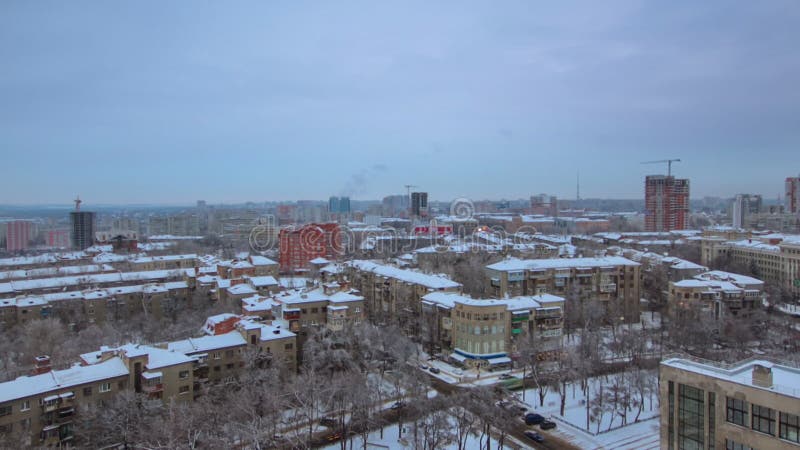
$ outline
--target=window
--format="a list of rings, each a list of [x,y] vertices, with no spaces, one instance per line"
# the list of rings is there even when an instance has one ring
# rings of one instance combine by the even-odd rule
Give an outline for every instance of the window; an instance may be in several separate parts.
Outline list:
[[[779,436],[780,438],[794,442],[800,442],[800,416],[797,415],[780,412],[780,421]]]
[[[8,406],[1,406],[0,409],[0,417],[12,414],[12,406],[10,405],[6,405]]]
[[[20,411],[26,411],[30,410],[30,401],[28,400],[26,400],[22,402],[20,407]]]
[[[99,392],[103,393],[104,392],[109,392],[111,389],[111,383],[103,383],[100,385]]]
[[[734,441],[726,439],[726,450],[755,450],[743,444],[738,443]]]
[[[125,386],[125,382],[123,381],[119,381],[118,384],[118,388],[119,390],[123,390]]]
[[[217,365],[213,367],[213,371],[215,372],[219,372],[221,370],[221,366],[219,365]]]
[[[752,429],[766,434],[775,435],[775,410],[765,407],[753,404],[752,407]]]
[[[179,394],[184,394],[189,392],[190,391],[190,387],[187,385],[183,386],[182,385],[179,389]]]
[[[214,352],[213,354],[213,358],[216,359],[221,359],[221,353],[219,352]]]
[[[234,368],[234,364],[233,363],[230,363],[226,364],[226,369],[229,370],[233,369]]]
[[[83,396],[91,396],[92,394],[92,387],[85,387],[83,390]]]
[[[704,391],[687,385],[679,384],[679,390],[678,417],[679,421],[678,432],[678,449],[697,450],[703,449],[704,443]]]
[[[291,343],[287,344],[286,343],[284,347],[285,349],[286,350],[292,350],[293,348],[293,344]]]
[[[189,377],[189,372],[188,370],[186,371],[180,371],[179,373],[179,377],[180,379],[184,379]]]
[[[732,423],[743,426],[747,426],[748,410],[749,404],[745,401],[727,397],[726,400],[726,421]]]
[[[316,308],[311,308],[311,312],[312,314],[317,313],[318,313],[318,308],[314,307]]]
[[[27,418],[20,421],[20,425],[22,430],[26,431],[30,429],[31,422],[31,418]]]
[[[307,312],[307,310],[305,309],[301,309],[301,314],[306,314]]]
[[[225,357],[228,358],[233,357],[234,355],[234,351],[232,350],[227,350],[225,353]]]
[[[708,395],[708,450],[715,450],[715,422],[716,418],[715,403],[715,392],[709,392]]]

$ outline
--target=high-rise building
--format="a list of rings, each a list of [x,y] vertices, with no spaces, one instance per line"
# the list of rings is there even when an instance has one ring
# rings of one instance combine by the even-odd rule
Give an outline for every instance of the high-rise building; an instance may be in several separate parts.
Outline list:
[[[409,206],[409,199],[407,195],[391,195],[383,198],[382,201],[382,208],[381,213],[386,217],[406,216]]]
[[[348,214],[351,212],[350,205],[350,201],[349,197],[344,196],[340,197],[333,196],[329,198],[329,205],[328,209],[329,213],[336,214]]]
[[[30,221],[20,220],[8,222],[6,225],[7,229],[6,234],[6,250],[10,252],[20,251],[27,249],[32,233],[32,224]]]
[[[553,196],[549,196],[546,194],[539,194],[541,195],[530,196],[530,202],[531,214],[551,216],[554,217],[558,215],[558,204],[557,197]]]
[[[425,192],[413,192],[411,195],[411,212],[412,216],[421,217],[427,217],[428,213],[428,194]]]
[[[73,248],[77,250],[82,250],[93,245],[95,233],[94,229],[95,221],[95,212],[79,211],[70,211],[71,225],[71,243]]]
[[[762,205],[762,199],[761,195],[739,194],[735,198],[732,207],[732,223],[735,228],[744,228],[749,227],[749,218],[759,213]]]
[[[312,223],[298,228],[285,228],[280,230],[279,234],[280,268],[282,272],[291,273],[306,269],[310,261],[317,258],[334,259],[343,252],[339,224],[329,223],[320,224]]]
[[[793,214],[800,213],[800,176],[798,177],[787,177],[785,184],[785,196],[786,212]]]
[[[95,212],[80,211],[80,206],[82,202],[79,197],[75,199],[75,211],[70,212],[71,227],[70,234],[70,239],[72,247],[78,250],[82,250],[91,246],[94,244],[95,230]]]
[[[46,231],[46,244],[48,247],[59,248],[66,248],[70,247],[70,230],[66,229],[54,229]]]
[[[658,232],[687,229],[689,220],[689,179],[677,179],[673,176],[655,175],[646,176],[645,187],[645,230]]]

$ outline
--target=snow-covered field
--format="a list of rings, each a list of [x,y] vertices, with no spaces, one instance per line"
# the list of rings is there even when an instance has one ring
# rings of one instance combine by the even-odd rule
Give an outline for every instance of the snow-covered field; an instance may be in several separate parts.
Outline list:
[[[586,429],[587,415],[586,401],[579,383],[567,385],[564,417],[560,415],[560,395],[551,389],[546,392],[542,407],[537,389],[529,389],[525,391],[525,403],[536,412],[552,419],[557,423],[558,427],[542,434],[552,433],[581,448],[594,449],[659,449],[659,410],[657,386],[657,373],[653,371],[645,371],[637,378],[640,389],[633,387],[633,378],[623,378],[623,374],[616,374],[589,379],[589,430]],[[514,394],[521,400],[522,392]],[[627,425],[623,426],[623,415]],[[639,422],[635,422],[637,413]],[[617,404],[613,403],[616,396]]]
[[[380,431],[375,431],[369,434],[366,448],[369,450],[407,450],[416,448],[414,444],[413,434],[410,424],[403,424],[404,430],[401,437],[399,425],[395,424],[390,426],[385,427],[383,433],[383,438],[380,437]],[[528,445],[522,445],[517,441],[512,438],[507,436],[505,439],[505,445],[501,447],[496,439],[490,438],[491,448],[496,450],[509,449],[528,448]],[[466,448],[471,449],[486,448],[486,443],[487,437],[478,435],[468,435],[466,443]],[[364,449],[362,436],[353,436],[352,442],[348,442],[347,448],[360,449]],[[436,450],[458,450],[458,445],[454,442],[452,443],[438,446]],[[335,443],[325,447],[324,450],[336,450],[340,448],[340,443]],[[454,422],[455,418],[450,421]]]

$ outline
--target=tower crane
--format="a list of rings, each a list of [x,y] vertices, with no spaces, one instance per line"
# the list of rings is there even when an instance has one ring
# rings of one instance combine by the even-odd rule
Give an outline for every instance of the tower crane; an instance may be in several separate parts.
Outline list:
[[[679,159],[663,159],[665,160],[660,160],[643,162],[640,164],[650,164],[663,163],[667,163],[668,165],[668,171],[667,175],[671,177],[671,166],[673,162],[681,162],[681,160]]]

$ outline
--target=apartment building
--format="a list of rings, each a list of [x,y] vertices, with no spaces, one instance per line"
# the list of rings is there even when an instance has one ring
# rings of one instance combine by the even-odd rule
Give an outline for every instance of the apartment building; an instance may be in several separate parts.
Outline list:
[[[646,176],[645,185],[645,231],[666,231],[687,229],[689,218],[689,196],[690,188],[688,179],[677,179],[673,176],[655,175]]]
[[[422,297],[422,312],[427,319],[422,329],[424,338],[435,341],[434,350],[446,351],[455,363],[475,367],[499,368],[509,366],[518,349],[517,341],[532,338],[538,355],[550,357],[559,344],[563,329],[564,298],[548,294],[498,299],[473,299],[453,292],[432,292]]]
[[[180,255],[146,256],[134,258],[130,260],[130,267],[132,271],[147,271],[162,270],[185,269],[193,268],[197,266],[198,258],[196,254],[183,254]]]
[[[335,223],[313,223],[297,228],[285,228],[280,230],[279,239],[280,256],[279,260],[281,272],[290,273],[307,269],[309,261],[319,257],[334,259],[343,252],[340,227]]]
[[[745,267],[754,267],[764,281],[777,283],[781,284],[791,291],[795,298],[800,298],[800,235],[769,234],[745,239],[732,241],[717,237],[704,238],[701,243],[701,263],[705,265],[712,265],[720,259],[727,258]]]
[[[443,276],[431,275],[365,260],[354,260],[345,263],[345,271],[340,275],[346,275],[350,281],[353,288],[357,289],[364,297],[368,315],[374,323],[382,323],[395,322],[412,333],[417,326],[413,321],[418,318],[421,311],[421,300],[423,296],[436,291],[461,293],[462,285]]]
[[[103,289],[88,289],[81,291],[50,292],[36,295],[24,295],[11,298],[0,299],[0,324],[6,328],[25,323],[30,320],[55,317],[74,327],[80,327],[93,323],[101,324],[106,321],[126,320],[136,314],[146,314],[154,320],[158,320],[183,308],[191,307],[192,291],[187,281],[160,282],[108,287]]]
[[[62,370],[51,370],[49,357],[39,357],[33,374],[0,384],[0,435],[19,442],[20,446],[48,447],[67,446],[74,440],[74,421],[77,408],[109,399],[116,393],[127,389],[130,374],[129,369],[121,357],[111,358],[91,366],[78,365]]]
[[[357,324],[363,321],[366,315],[364,299],[357,291],[332,281],[322,287],[287,291],[271,296],[264,296],[256,295],[242,300],[242,313],[251,316],[257,316],[263,319],[272,320],[282,320],[286,322],[290,331],[297,333],[304,333],[309,326],[315,328],[324,326],[333,331],[339,331],[351,324]]]
[[[222,315],[209,317],[205,327],[208,336],[152,345],[127,344],[117,347],[102,347],[97,351],[81,354],[79,363],[65,370],[52,370],[48,357],[38,357],[33,374],[0,384],[0,434],[16,439],[23,445],[49,447],[74,445],[74,421],[81,410],[99,402],[110,400],[118,392],[131,390],[154,400],[171,401],[192,401],[202,393],[204,385],[236,377],[247,367],[266,367],[279,358],[288,370],[296,371],[296,336],[280,325],[263,323],[239,316]],[[224,327],[217,326],[218,322],[225,323]]]
[[[729,365],[679,358],[670,358],[661,362],[659,378],[660,400],[660,440],[662,449],[733,449],[738,450],[769,449],[774,450],[797,449],[800,445],[800,374],[798,368],[761,359],[752,359]]]
[[[512,258],[486,266],[486,275],[496,298],[511,296],[528,296],[546,294],[551,294],[571,298],[577,296],[574,300],[582,300],[597,301],[605,307],[613,306],[617,308],[627,322],[635,322],[639,320],[640,283],[640,264],[620,256],[610,256],[599,258],[572,258],[524,260]]]
[[[669,283],[669,290],[668,303],[670,310],[678,314],[688,309],[699,310],[716,319],[723,318],[729,314],[736,315],[742,310],[752,310],[760,307],[764,298],[764,282],[752,277],[721,271],[711,271],[697,275],[692,278]]]

